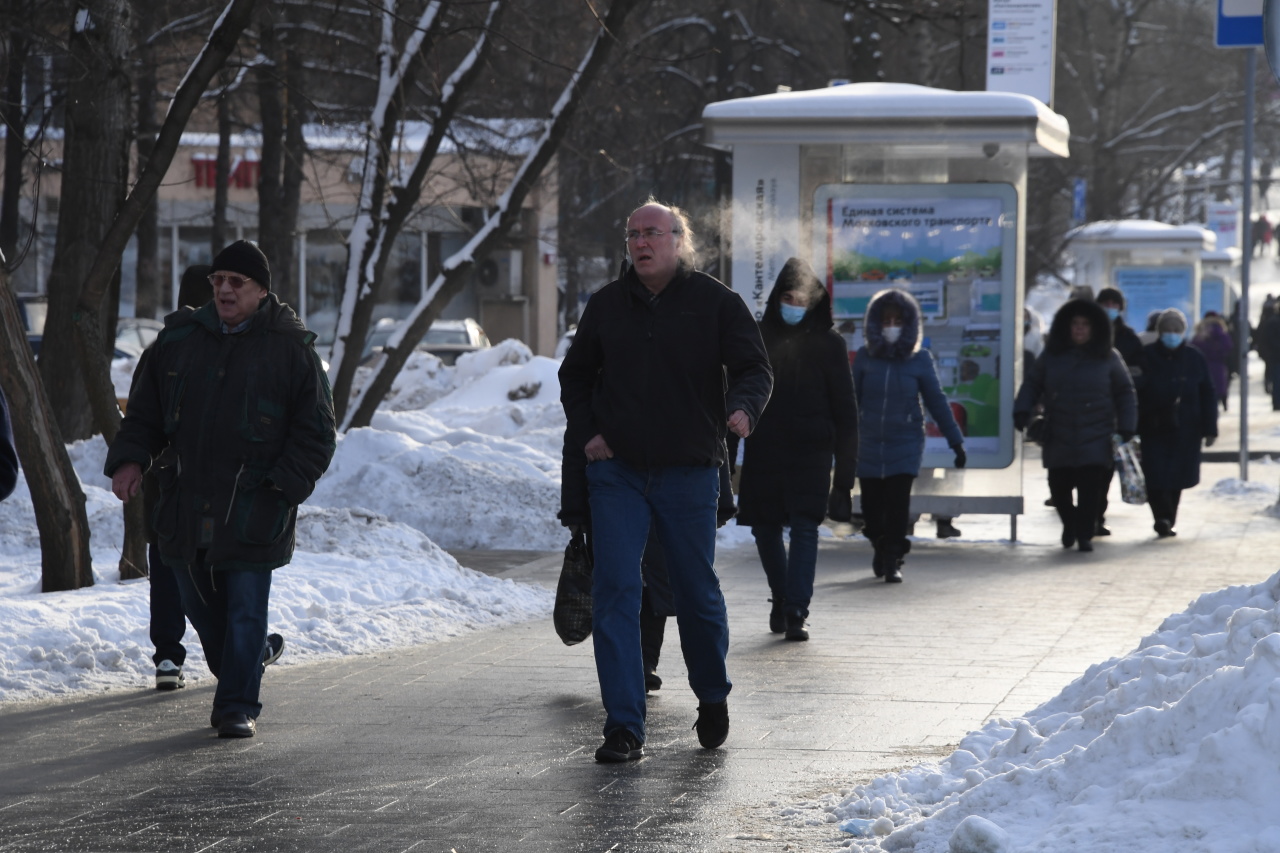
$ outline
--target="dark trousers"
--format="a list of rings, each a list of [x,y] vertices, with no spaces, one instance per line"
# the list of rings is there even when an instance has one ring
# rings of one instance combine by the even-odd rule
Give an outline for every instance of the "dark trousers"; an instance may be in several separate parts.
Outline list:
[[[259,698],[267,631],[267,614],[272,572],[243,570],[213,571],[199,558],[196,563],[174,571],[185,612],[199,635],[208,666],[218,681],[212,708],[220,714],[243,713],[257,719],[262,707]]]
[[[1102,526],[1105,521],[1105,517],[1109,504],[1109,493],[1115,474],[1115,466],[1111,465],[1106,468],[1106,475],[1099,493],[1099,499],[1097,515],[1097,525]]]
[[[160,559],[157,545],[151,542],[148,554],[150,586],[150,638],[155,649],[153,660],[157,667],[161,661],[168,660],[180,667],[185,663],[186,651],[182,641],[186,631],[186,620],[173,570]]]
[[[1092,540],[1099,513],[1099,503],[1103,488],[1112,472],[1110,467],[1096,466],[1079,466],[1075,467],[1057,467],[1048,469],[1048,480],[1051,496],[1064,527],[1064,532],[1073,532],[1078,541]]]
[[[752,531],[774,602],[784,602],[788,613],[797,610],[807,619],[815,579],[818,542],[818,523],[810,518],[791,516],[788,521],[790,532],[790,550],[783,541],[783,525],[777,524],[752,526]]]
[[[1151,509],[1154,520],[1167,519],[1171,525],[1176,525],[1177,515],[1182,489],[1148,489],[1148,503]]]
[[[862,510],[865,522],[864,533],[878,551],[889,552],[902,556],[911,549],[907,536],[909,521],[910,496],[915,476],[910,474],[900,474],[882,478],[859,478]]]

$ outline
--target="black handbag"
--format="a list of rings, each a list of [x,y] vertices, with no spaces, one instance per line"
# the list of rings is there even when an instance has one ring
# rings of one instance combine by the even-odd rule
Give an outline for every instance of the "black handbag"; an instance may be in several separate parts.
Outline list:
[[[557,586],[553,615],[553,622],[557,634],[566,645],[572,645],[582,642],[590,635],[592,628],[592,581],[593,559],[589,543],[583,531],[576,531],[565,549],[563,566]]]
[[[1048,422],[1047,417],[1041,413],[1033,416],[1026,428],[1025,435],[1025,440],[1042,445],[1047,437],[1048,429]]]

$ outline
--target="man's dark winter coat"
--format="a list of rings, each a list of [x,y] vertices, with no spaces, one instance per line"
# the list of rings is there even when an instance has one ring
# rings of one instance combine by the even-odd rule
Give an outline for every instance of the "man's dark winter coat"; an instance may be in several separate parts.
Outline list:
[[[1045,351],[1024,379],[1014,405],[1015,419],[1029,417],[1037,402],[1043,402],[1047,423],[1042,455],[1044,468],[1091,466],[1109,467],[1114,459],[1110,440],[1114,433],[1134,433],[1137,429],[1137,407],[1133,380],[1119,353],[1113,348],[1112,325],[1102,308],[1090,300],[1076,299],[1068,302],[1055,314]],[[1079,347],[1072,343],[1070,329],[1072,317],[1083,316],[1091,323],[1090,341]]]
[[[728,413],[741,409],[756,426],[772,388],[772,374],[758,327],[740,296],[709,275],[682,269],[656,299],[652,299],[632,269],[594,294],[584,310],[574,340],[560,368],[561,398],[567,415],[565,454],[584,454],[584,443],[601,434],[616,457],[639,469],[679,466],[720,466],[725,460]],[[563,522],[575,523],[573,506],[585,507],[585,495],[564,494]]]
[[[740,490],[738,521],[739,525],[782,524],[795,514],[819,522],[825,517],[829,489],[847,494],[852,490],[857,456],[857,413],[845,340],[834,329],[829,295],[806,262],[790,260],[778,276],[759,325],[774,375],[773,392],[754,432],[746,441]],[[779,307],[783,293],[801,288],[822,295],[797,326],[784,323]],[[833,454],[836,472],[832,480]]]
[[[1139,386],[1139,431],[1142,442],[1142,465],[1148,488],[1162,490],[1191,488],[1199,483],[1202,438],[1217,435],[1217,401],[1205,356],[1193,346],[1183,344],[1171,350],[1157,342],[1145,347],[1145,370]]]
[[[1143,358],[1143,343],[1134,330],[1126,323],[1122,317],[1112,321],[1113,333],[1113,345],[1128,368],[1138,367],[1141,371]]]
[[[7,402],[2,390],[0,390],[0,500],[4,500],[12,493],[16,485],[19,471],[19,463],[14,444],[12,428]]]
[[[138,370],[121,429],[110,449],[104,471],[109,478],[125,462],[137,462],[145,472],[162,451],[171,446],[175,463],[156,471],[161,494],[152,518],[162,560],[175,568],[193,563],[198,550],[208,549],[204,563],[214,569],[270,570],[288,563],[293,553],[297,506],[308,498],[335,451],[335,424],[331,392],[312,340],[293,310],[268,293],[243,333],[223,334],[213,301],[198,309],[183,308],[166,318],[165,327]]]

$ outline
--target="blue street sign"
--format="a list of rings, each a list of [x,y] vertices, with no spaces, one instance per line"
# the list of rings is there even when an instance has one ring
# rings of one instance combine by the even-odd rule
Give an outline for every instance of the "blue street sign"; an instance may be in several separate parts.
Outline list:
[[[1264,0],[1217,0],[1217,19],[1215,43],[1217,47],[1255,47],[1264,45],[1263,12]]]

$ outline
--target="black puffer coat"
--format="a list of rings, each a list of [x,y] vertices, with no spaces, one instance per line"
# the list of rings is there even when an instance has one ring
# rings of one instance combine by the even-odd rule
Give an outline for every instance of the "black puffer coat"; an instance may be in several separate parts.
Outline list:
[[[1109,467],[1112,463],[1111,435],[1117,432],[1134,433],[1137,429],[1137,408],[1134,386],[1128,369],[1112,343],[1112,325],[1102,308],[1090,300],[1070,300],[1055,314],[1045,351],[1025,378],[1014,405],[1015,417],[1027,418],[1038,402],[1043,402],[1047,424],[1042,456],[1044,468],[1091,466]],[[1072,318],[1082,316],[1089,320],[1092,331],[1089,341],[1080,347],[1072,343],[1070,329]]]
[[[1142,465],[1148,489],[1184,489],[1200,483],[1201,439],[1217,435],[1217,400],[1205,357],[1195,348],[1184,343],[1171,350],[1158,342],[1145,346],[1144,373],[1139,383],[1139,431],[1142,441]]]
[[[206,550],[205,564],[213,569],[270,570],[289,563],[293,551],[297,506],[307,499],[335,452],[335,423],[331,391],[309,333],[292,310],[268,293],[242,334],[222,334],[214,301],[198,309],[183,308],[166,318],[165,326],[138,369],[122,426],[108,453],[104,471],[109,478],[123,463],[136,462],[145,472],[164,449],[171,448],[174,464],[156,471],[161,494],[152,519],[162,560],[173,567],[192,564],[198,550]]]
[[[857,413],[845,340],[834,330],[829,294],[806,262],[793,258],[784,266],[767,301],[760,327],[774,375],[773,394],[755,430],[746,440],[740,486],[738,524],[780,524],[796,514],[819,522],[825,517],[829,489],[848,494],[852,488],[857,456]],[[803,288],[820,296],[797,326],[784,323],[779,306],[784,292]],[[832,456],[836,471],[832,480]]]

